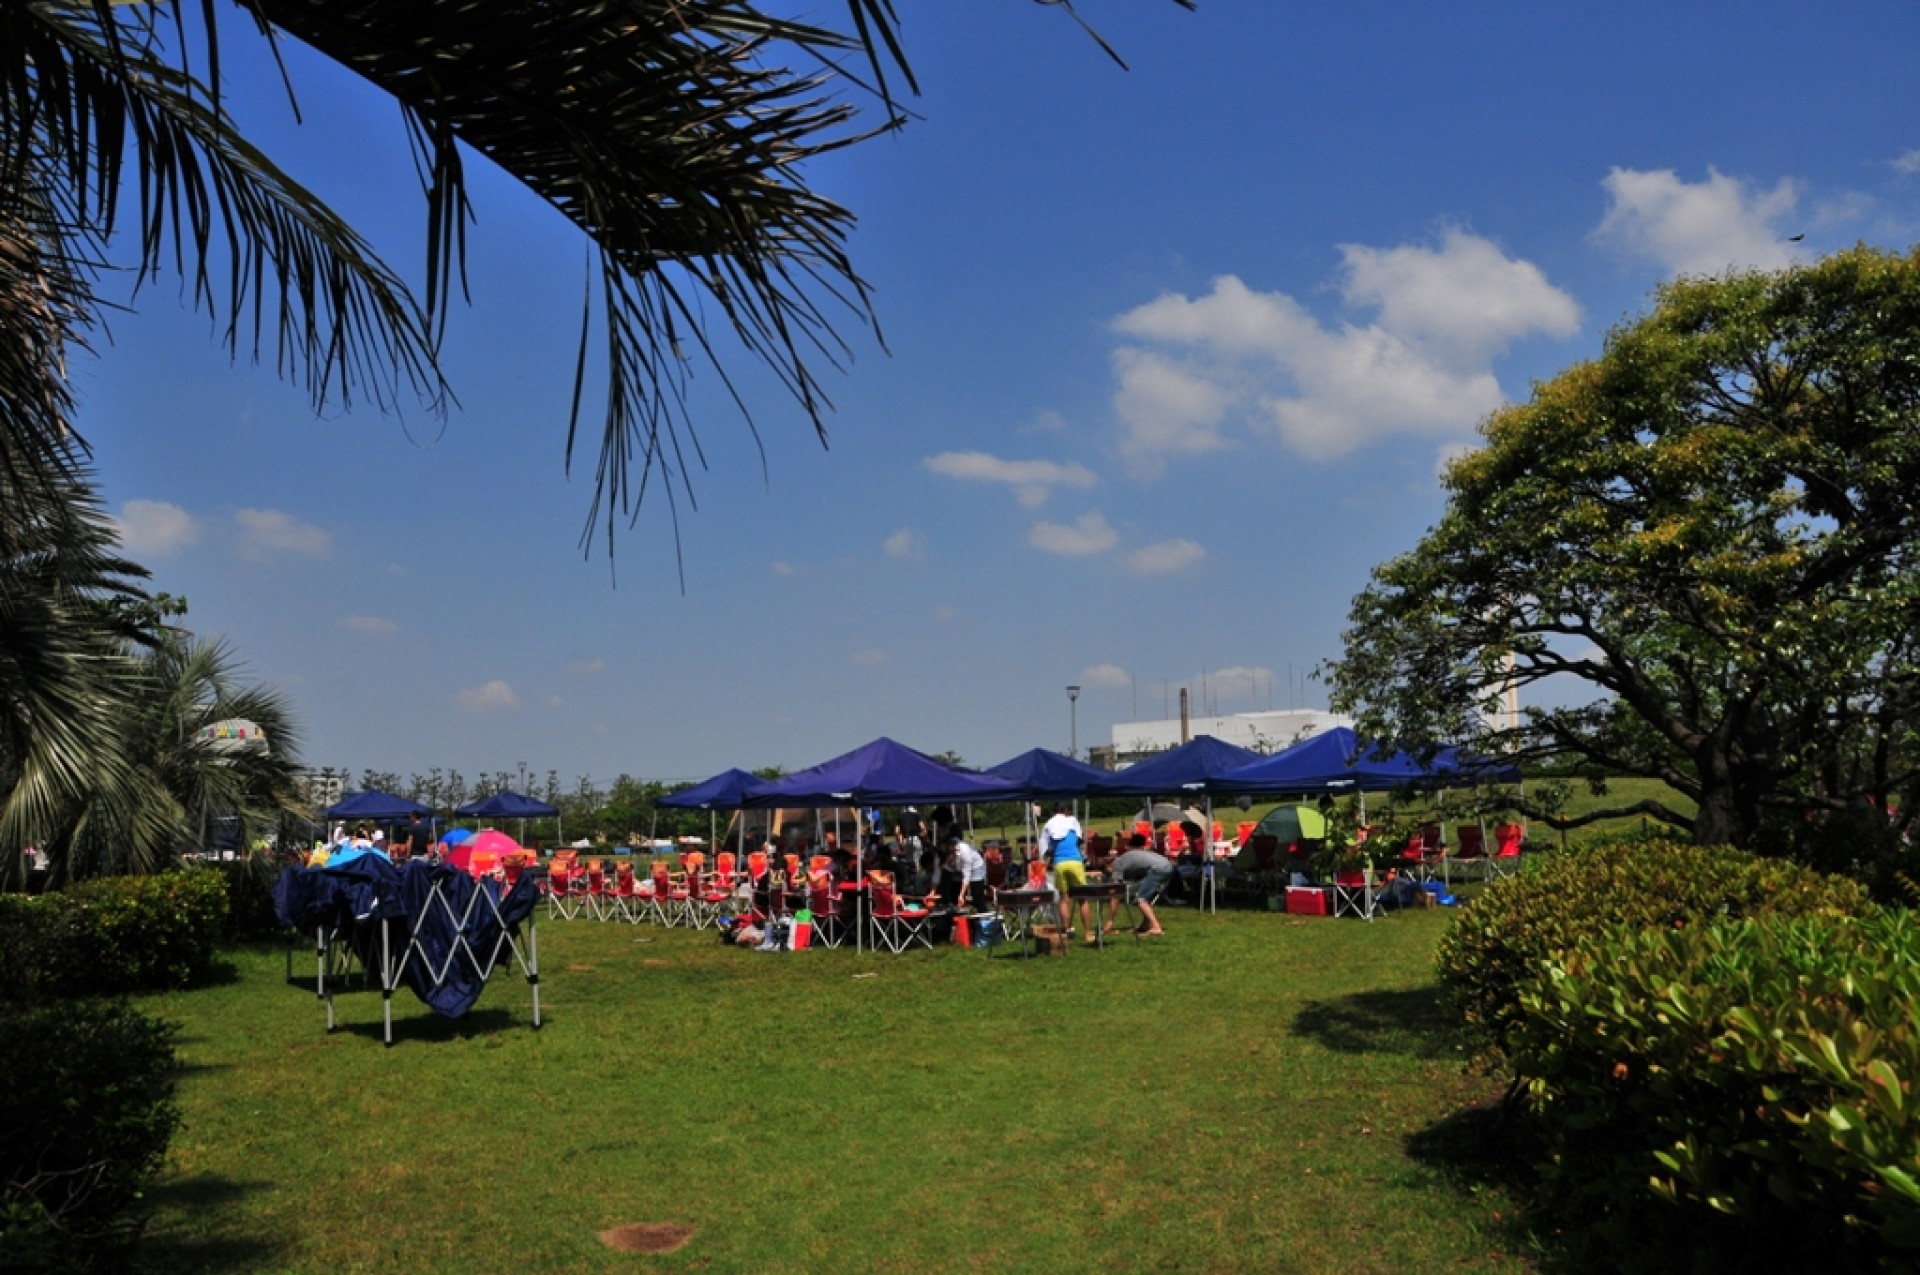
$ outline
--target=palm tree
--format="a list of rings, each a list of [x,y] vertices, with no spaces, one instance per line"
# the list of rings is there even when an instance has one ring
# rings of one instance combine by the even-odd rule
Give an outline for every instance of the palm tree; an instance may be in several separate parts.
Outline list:
[[[297,732],[285,699],[276,691],[244,684],[230,648],[173,631],[152,647],[131,652],[130,696],[119,706],[118,746],[132,782],[91,785],[61,816],[66,835],[56,858],[56,876],[149,872],[173,862],[180,852],[209,845],[218,819],[233,818],[243,846],[281,817],[303,810],[298,780]],[[262,729],[259,738],[238,744],[216,737],[208,727],[241,718]]]
[[[809,190],[801,172],[807,159],[899,125],[892,76],[915,89],[893,0],[848,0],[842,28],[778,18],[750,0],[234,0],[256,39],[294,38],[353,71],[399,104],[421,158],[427,245],[424,299],[418,302],[348,224],[239,134],[221,94],[222,31],[215,4],[117,5],[105,0],[17,0],[0,8],[0,187],[44,187],[71,224],[106,240],[120,228],[122,179],[137,174],[140,274],[175,266],[190,278],[195,302],[225,316],[227,344],[259,353],[268,333],[280,369],[308,386],[316,403],[416,390],[436,402],[442,393],[436,356],[449,298],[463,269],[467,155],[482,155],[564,215],[598,252],[598,280],[584,314],[567,454],[586,421],[584,377],[592,350],[607,368],[589,533],[603,524],[609,548],[620,517],[632,517],[656,474],[671,505],[700,456],[685,397],[691,355],[715,368],[751,427],[751,417],[719,361],[712,323],[769,366],[825,439],[819,366],[836,366],[845,349],[835,321],[872,322],[868,294],[845,250],[853,214]],[[861,129],[853,101],[878,103],[882,122]]]

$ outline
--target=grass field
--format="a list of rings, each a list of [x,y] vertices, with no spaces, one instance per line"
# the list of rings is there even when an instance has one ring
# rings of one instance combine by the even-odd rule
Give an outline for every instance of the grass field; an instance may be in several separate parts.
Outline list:
[[[1499,1220],[1507,1202],[1461,1188],[1409,1149],[1450,1112],[1488,1097],[1493,1083],[1465,1074],[1435,1002],[1429,955],[1448,914],[1418,911],[1369,924],[1236,911],[1205,917],[1169,908],[1166,938],[1027,963],[954,948],[894,957],[827,951],[772,955],[720,947],[711,934],[573,921],[540,926],[544,1030],[531,1031],[525,981],[498,976],[468,1020],[440,1021],[407,995],[396,1001],[396,1047],[381,1047],[377,992],[340,997],[342,1029],[329,1036],[310,984],[289,985],[279,948],[240,949],[223,985],[144,1001],[180,1028],[185,1121],[155,1201],[146,1262],[153,1271],[430,1272],[691,1270],[1336,1272],[1527,1269]],[[607,1250],[596,1233],[626,1223],[678,1223],[695,1234],[676,1254],[645,1256]]]

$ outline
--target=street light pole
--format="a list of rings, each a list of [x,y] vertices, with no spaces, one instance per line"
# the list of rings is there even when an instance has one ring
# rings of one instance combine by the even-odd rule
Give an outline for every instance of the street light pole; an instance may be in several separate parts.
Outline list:
[[[1077,699],[1081,688],[1077,685],[1070,685],[1066,688],[1070,703],[1070,749],[1069,756],[1077,760]]]

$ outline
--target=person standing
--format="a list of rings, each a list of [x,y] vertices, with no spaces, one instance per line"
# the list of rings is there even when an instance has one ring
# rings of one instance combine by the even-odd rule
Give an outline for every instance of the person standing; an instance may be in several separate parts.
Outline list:
[[[1060,927],[1065,935],[1071,935],[1069,891],[1087,883],[1084,856],[1081,844],[1084,835],[1078,820],[1073,816],[1067,803],[1057,803],[1054,815],[1042,826],[1039,843],[1040,856],[1052,871]],[[1088,929],[1090,910],[1087,900],[1081,899],[1080,914],[1082,929]],[[1097,938],[1089,932],[1088,942]]]
[[[1132,834],[1127,851],[1116,858],[1109,869],[1114,880],[1137,880],[1133,900],[1144,918],[1136,932],[1148,936],[1158,936],[1164,932],[1152,906],[1173,878],[1175,869],[1171,860],[1147,847],[1146,838],[1139,834]]]
[[[415,810],[406,826],[402,857],[426,857],[432,845],[431,825],[424,820],[419,812]]]

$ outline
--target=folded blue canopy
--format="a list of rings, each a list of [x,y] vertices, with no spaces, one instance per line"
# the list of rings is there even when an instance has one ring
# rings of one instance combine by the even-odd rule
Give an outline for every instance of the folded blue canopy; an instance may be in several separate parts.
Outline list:
[[[283,925],[302,929],[329,928],[351,934],[364,965],[374,969],[382,924],[396,959],[405,956],[400,976],[422,1001],[443,1017],[462,1018],[477,1000],[487,981],[475,964],[456,951],[464,943],[485,969],[503,933],[514,936],[539,901],[534,877],[525,875],[503,894],[491,879],[478,881],[452,867],[411,860],[398,868],[381,855],[371,854],[319,869],[287,868],[277,880],[273,891],[277,916]],[[474,901],[475,891],[488,891],[498,902]],[[408,952],[409,938],[419,944],[419,952]]]

